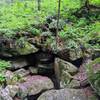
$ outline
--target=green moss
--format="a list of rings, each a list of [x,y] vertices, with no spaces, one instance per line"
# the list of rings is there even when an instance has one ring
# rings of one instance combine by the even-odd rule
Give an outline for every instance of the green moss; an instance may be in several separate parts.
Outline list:
[[[33,45],[28,42],[26,42],[28,41],[23,38],[21,38],[17,40],[16,43],[16,48],[17,52],[21,55],[25,55],[36,52],[39,50]]]

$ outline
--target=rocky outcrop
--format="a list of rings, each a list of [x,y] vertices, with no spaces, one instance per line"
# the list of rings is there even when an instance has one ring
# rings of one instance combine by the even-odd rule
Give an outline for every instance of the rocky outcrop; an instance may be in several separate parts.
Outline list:
[[[82,90],[68,89],[63,89],[59,90],[51,90],[44,93],[37,99],[39,100],[88,100],[85,95],[83,91]]]
[[[74,74],[78,71],[77,67],[70,63],[61,59],[57,58],[56,58],[55,62],[58,64],[60,73],[60,82],[61,80],[60,84],[61,82],[61,87],[65,87],[68,86],[69,83],[73,77]]]
[[[16,94],[18,91],[18,87],[16,86],[12,86],[11,85],[7,86],[7,87],[3,89],[4,88],[0,89],[0,100],[13,100],[13,98]]]
[[[26,59],[24,58],[20,58],[10,61],[11,65],[10,69],[14,70],[17,69],[22,68],[29,65],[28,64],[28,63]]]
[[[78,43],[72,40],[65,40],[65,42],[62,38],[63,41],[57,44],[59,45],[60,43],[60,46],[57,46],[60,48],[57,53],[57,54],[60,58],[65,60],[67,61],[71,60],[70,61],[78,60],[76,59],[82,58],[83,55],[81,54],[83,54],[80,46]],[[60,38],[60,40],[61,40],[61,39]]]
[[[19,96],[22,98],[26,97],[28,95],[35,95],[41,92],[41,91],[50,89],[54,88],[54,86],[52,82],[49,78],[45,77],[44,77],[37,75],[38,76],[34,76],[30,77],[32,76],[27,77],[26,82],[19,84]]]
[[[71,19],[60,19],[57,28],[57,16],[55,15],[56,16],[51,16],[46,19],[45,23],[36,23],[36,25],[32,25],[24,30],[14,31],[15,30],[4,29],[0,29],[0,59],[2,59],[6,61],[2,63],[0,63],[1,66],[0,71],[0,100],[28,100],[28,97],[32,97],[30,98],[33,100],[36,95],[36,100],[88,100],[86,96],[82,90],[84,90],[83,87],[85,88],[88,84],[92,84],[91,85],[96,92],[100,95],[100,78],[99,80],[100,74],[100,64],[96,64],[88,68],[86,74],[86,65],[80,67],[80,63],[76,68],[76,64],[75,62],[79,61],[79,62],[83,61],[83,54],[84,52],[84,57],[86,56],[90,57],[90,54],[92,54],[91,49],[89,50],[82,45],[81,46],[82,41],[78,40],[78,36],[77,38],[75,33],[77,31],[69,29],[75,24],[69,20]],[[94,59],[100,55],[100,51],[96,50],[94,56],[93,54]],[[64,88],[63,89],[55,90],[56,87],[57,89],[59,84],[57,78],[60,79],[60,88]],[[9,68],[7,64],[4,63],[7,61],[11,64]],[[59,71],[55,68],[57,63]],[[57,29],[58,28],[59,33],[57,36]],[[57,77],[57,72],[56,73],[57,70],[59,74],[58,76],[60,77]],[[97,43],[100,43],[99,39],[98,38]],[[90,73],[92,68],[93,68],[92,72],[94,73]],[[87,74],[88,73],[92,75],[87,76]],[[37,97],[41,94],[42,94],[39,98]],[[93,42],[91,45],[96,43]],[[81,88],[82,89],[77,89],[77,88]],[[88,42],[92,42],[91,40]]]
[[[30,74],[29,70],[24,70],[26,69],[22,68],[14,72],[14,75],[19,75],[17,76],[23,77],[28,76]]]
[[[1,37],[0,44],[1,48],[0,49],[0,55],[3,57],[10,57],[22,55],[27,55],[32,53],[36,53],[38,50],[38,48],[37,48],[32,44],[27,41],[27,39],[23,38],[25,37],[14,39],[13,40],[14,36],[11,40],[11,38],[8,39],[8,38]]]
[[[45,77],[37,75],[38,76],[27,76],[23,82],[18,82],[18,81],[14,84],[7,85],[5,88],[1,88],[0,91],[0,97],[1,99],[0,100],[14,100],[11,98],[13,98],[17,95],[20,99],[21,97],[21,100],[23,100],[23,98],[27,97],[29,95],[35,95],[43,91],[48,90],[54,88],[53,82],[47,77]]]
[[[35,46],[26,41],[22,38],[20,38],[20,39],[16,41],[16,50],[19,55],[25,55],[33,53],[36,53],[38,50]]]
[[[13,98],[18,92],[19,91],[19,87],[16,85],[9,85],[4,89],[7,90],[8,90],[9,94],[9,96]]]
[[[61,70],[61,72],[66,71],[71,74],[73,74],[77,72],[78,71],[77,67],[72,64],[71,63],[61,59],[57,58],[56,59],[57,64],[58,63]]]

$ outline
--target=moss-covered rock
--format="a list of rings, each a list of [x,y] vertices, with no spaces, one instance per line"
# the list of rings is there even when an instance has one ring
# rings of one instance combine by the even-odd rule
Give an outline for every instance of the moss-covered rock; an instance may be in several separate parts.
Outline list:
[[[69,84],[72,79],[74,74],[78,71],[77,67],[76,67],[72,64],[68,62],[58,58],[56,58],[56,63],[58,64],[60,73],[60,79],[61,87],[69,87]]]
[[[19,55],[25,55],[37,52],[38,50],[36,47],[28,42],[26,42],[28,41],[23,38],[21,38],[17,40],[16,43],[16,51],[17,51]]]

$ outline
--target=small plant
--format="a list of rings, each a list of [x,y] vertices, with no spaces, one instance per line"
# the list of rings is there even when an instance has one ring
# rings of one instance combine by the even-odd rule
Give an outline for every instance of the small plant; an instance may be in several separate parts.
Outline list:
[[[23,83],[21,82],[25,82],[26,78],[24,78],[20,75],[16,74],[14,74],[12,78],[7,81],[9,83],[7,84],[14,85],[18,82]]]
[[[3,84],[6,80],[5,76],[2,74],[0,74],[0,84]]]
[[[31,27],[27,30],[34,36],[40,35],[40,30],[36,28]]]
[[[11,66],[10,62],[4,60],[0,60],[0,84],[3,85],[6,81],[6,79],[3,72],[5,69]]]
[[[14,31],[7,29],[0,29],[0,35],[2,35],[4,37],[9,39],[14,37],[16,34]]]
[[[5,69],[10,67],[11,66],[10,62],[4,60],[0,60],[0,71],[5,70]]]

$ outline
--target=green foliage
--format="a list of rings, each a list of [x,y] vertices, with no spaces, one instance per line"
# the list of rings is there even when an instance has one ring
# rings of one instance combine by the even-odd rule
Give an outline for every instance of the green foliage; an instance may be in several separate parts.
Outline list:
[[[17,34],[13,31],[8,29],[0,29],[0,35],[1,35],[6,38],[12,38]]]
[[[19,31],[22,30],[26,30],[32,34],[33,35],[40,35],[41,31],[40,29],[34,28],[34,24],[36,27],[39,23],[40,24],[42,25],[47,17],[48,16],[52,16],[57,15],[58,4],[58,0],[41,0],[41,8],[39,12],[38,10],[36,0],[26,0],[22,1],[18,0],[14,0],[12,4],[3,4],[5,5],[0,8],[0,34],[1,36],[3,32],[4,37],[10,38],[14,38],[12,37],[15,36],[15,30]],[[97,38],[97,33],[99,36],[100,30],[100,23],[98,19],[100,19],[100,16],[96,12],[94,13],[89,12],[89,15],[86,15],[86,17],[78,18],[72,13],[74,13],[81,8],[84,4],[83,2],[86,0],[62,0],[61,3],[61,12],[60,16],[63,21],[65,21],[67,18],[69,22],[68,23],[66,22],[66,26],[62,24],[65,24],[64,22],[61,22],[62,23],[58,26],[61,26],[62,29],[60,33],[59,31],[59,36],[65,40],[69,39],[76,40],[80,37],[83,42],[84,40],[84,43],[88,43],[88,41],[92,39]],[[96,5],[100,5],[100,0],[89,0],[90,4]],[[50,25],[49,25],[51,28],[52,26],[56,28],[56,21],[55,21]],[[98,48],[100,47],[99,44],[97,44],[92,48]],[[63,29],[62,27],[64,27],[64,31]]]
[[[50,29],[55,28],[56,30],[57,26],[57,20],[54,20],[53,22],[49,24],[49,27]],[[65,24],[64,20],[61,20],[60,18],[58,27],[60,30],[63,29],[63,27],[67,24]]]
[[[21,3],[17,2],[15,3],[14,3],[11,5],[7,5],[1,8],[0,11],[0,16],[1,14],[0,21],[1,23],[0,28],[4,28],[15,29],[19,29],[24,27],[30,23],[32,22],[29,21],[32,13],[32,11],[30,7],[29,8],[27,7],[25,9],[25,3],[27,5],[25,1],[24,3],[19,2]]]
[[[2,74],[0,74],[0,84],[3,84],[4,83],[6,79],[4,75]]]
[[[0,60],[0,71],[4,70],[9,67],[11,66],[10,62],[4,60]]]
[[[75,40],[73,41],[81,40],[81,42],[85,43],[83,44],[93,48],[100,48],[100,43],[99,45],[100,41],[99,43],[100,39],[100,22],[98,20],[93,23],[89,22],[90,21],[85,18],[79,18],[81,19],[77,19],[75,23],[73,22],[66,24],[66,25],[63,30],[59,32],[59,36],[63,39],[65,40],[63,41],[73,40],[71,41]],[[90,44],[89,45],[89,40],[96,40],[96,43],[94,45]]]
[[[56,12],[57,14],[57,0],[43,0],[41,4],[41,10],[39,11],[37,11],[37,7],[36,2],[35,0],[26,1],[22,2],[18,0],[17,1],[13,3],[10,5],[7,4],[6,6],[6,4],[0,8],[0,28],[18,29],[21,29],[26,27],[32,24],[38,24],[43,22],[48,15],[55,15]],[[71,11],[72,9],[76,9],[80,7],[80,0],[75,0],[77,1],[71,0],[73,1],[67,0],[68,1],[64,0],[61,3],[62,6],[61,7],[62,14],[60,15],[65,16],[66,16],[68,12],[68,16],[69,14],[69,10]],[[65,14],[66,11],[66,15]]]
[[[100,0],[89,0],[90,4],[100,6]]]
[[[29,32],[34,36],[40,35],[41,31],[39,29],[32,27],[30,27],[26,30]]]
[[[99,96],[100,94],[100,70],[98,70],[95,74],[94,71],[93,66],[95,65],[96,67],[96,64],[100,64],[100,58],[98,58],[93,61],[88,65],[87,64],[87,68],[88,78],[90,83],[93,88],[97,93]]]
[[[68,28],[70,29],[66,29],[68,30],[64,32],[65,31],[61,31],[59,35],[61,37],[65,40],[68,39],[76,39],[77,35],[76,33],[75,35],[76,31],[76,30],[72,28]]]
[[[16,76],[16,74],[12,77],[11,81],[12,83],[16,82],[14,83],[19,82],[21,82],[25,80],[22,78],[23,77],[17,74]]]
[[[1,7],[0,12],[0,25],[1,23],[0,27],[3,28],[8,28],[12,29],[12,28],[14,29],[19,28],[17,29],[23,28],[28,25],[34,24],[36,21],[43,22],[45,19],[47,15],[55,15],[56,12],[57,14],[57,7],[58,1],[56,0],[45,0],[47,1],[43,0],[40,2],[42,2],[41,5],[41,10],[39,11],[37,11],[37,5],[35,0],[31,0],[22,2],[18,0],[14,1],[14,3],[8,5],[8,4]],[[61,3],[61,16],[68,17],[69,17],[70,14],[74,12],[81,7],[81,0],[63,0]],[[100,1],[98,0],[89,0],[94,3],[98,3],[99,5]]]
[[[5,78],[3,71],[7,68],[11,66],[10,62],[4,60],[0,60],[0,84],[4,83],[6,79]]]

